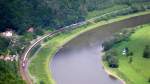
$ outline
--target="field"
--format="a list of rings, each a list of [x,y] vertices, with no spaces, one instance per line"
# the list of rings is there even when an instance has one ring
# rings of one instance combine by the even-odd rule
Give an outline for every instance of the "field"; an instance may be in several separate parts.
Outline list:
[[[43,44],[42,45],[41,49],[34,55],[32,59],[29,66],[29,70],[30,74],[32,77],[35,83],[39,84],[43,82],[45,83],[43,84],[55,84],[54,80],[52,78],[51,72],[49,70],[49,62],[53,56],[57,51],[57,50],[61,48],[62,44],[63,45],[70,40],[82,33],[98,27],[109,23],[118,21],[130,18],[136,16],[140,15],[149,14],[149,11],[145,12],[143,12],[129,15],[116,18],[117,19],[112,19],[106,22],[107,21],[104,21],[96,23],[91,23],[90,25],[84,26],[81,27],[71,31],[58,34],[58,35],[52,38],[47,42]]]
[[[146,45],[150,45],[149,42],[150,44],[150,24],[149,24],[142,26],[142,28],[136,30],[136,32],[130,36],[129,41],[124,41],[120,43],[115,45],[112,49],[113,50],[117,52],[119,54],[117,55],[119,59],[119,68],[115,69],[111,69],[107,67],[107,69],[108,69],[112,72],[116,74],[125,80],[127,84],[149,84],[150,82],[148,82],[150,77],[150,59],[143,58],[143,53],[145,46]],[[132,63],[129,63],[129,57],[127,57],[123,55],[122,56],[122,51],[124,47],[128,47],[131,52],[133,52],[133,59]]]

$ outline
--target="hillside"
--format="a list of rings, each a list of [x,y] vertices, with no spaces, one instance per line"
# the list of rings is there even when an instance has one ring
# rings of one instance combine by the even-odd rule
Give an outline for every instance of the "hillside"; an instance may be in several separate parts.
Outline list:
[[[1,18],[0,23],[0,31],[4,31],[8,29],[13,29],[20,34],[23,34],[28,28],[33,27],[38,28],[40,31],[42,26],[43,27],[46,29],[51,28],[59,29],[58,28],[74,23],[85,20],[87,16],[88,17],[89,17],[89,13],[92,12],[92,16],[90,15],[91,18],[95,13],[94,11],[102,11],[107,8],[110,8],[117,5],[122,5],[131,6],[134,4],[143,3],[147,3],[150,1],[148,0],[1,0],[0,3],[0,14]],[[139,6],[139,8],[144,6],[142,5],[137,5]],[[149,9],[149,5],[145,7]],[[101,13],[100,14],[98,13],[97,15],[100,15]],[[133,9],[134,11],[134,6]]]

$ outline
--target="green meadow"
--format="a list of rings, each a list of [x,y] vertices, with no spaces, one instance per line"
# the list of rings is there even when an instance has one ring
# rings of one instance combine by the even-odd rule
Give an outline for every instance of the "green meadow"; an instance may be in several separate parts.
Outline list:
[[[150,45],[150,24],[146,24],[148,25],[143,25],[142,28],[137,29],[129,38],[129,41],[124,41],[120,43],[114,45],[114,47],[110,50],[115,50],[113,51],[117,52],[117,56],[119,59],[119,66],[118,68],[114,68],[114,69],[106,67],[108,70],[116,74],[124,80],[128,84],[150,84],[150,82],[148,82],[150,79],[150,59],[148,58],[144,58],[143,55],[144,49],[146,45]],[[126,47],[128,47],[130,52],[133,52],[132,60],[131,64],[129,61],[130,55],[129,57],[122,55],[122,50]]]

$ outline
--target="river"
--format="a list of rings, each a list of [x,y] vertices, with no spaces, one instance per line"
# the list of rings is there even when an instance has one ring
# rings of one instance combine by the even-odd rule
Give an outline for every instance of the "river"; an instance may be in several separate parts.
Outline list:
[[[50,63],[50,68],[52,72],[52,75],[57,84],[121,84],[123,83],[119,80],[111,78],[104,70],[103,68],[101,58],[102,60],[101,53],[101,45],[102,41],[109,38],[114,33],[119,31],[124,28],[128,28],[143,24],[148,23],[150,22],[150,14],[148,15],[139,16],[113,23],[105,25],[84,33],[73,39],[65,45],[64,45],[62,49],[59,50],[53,58],[51,64]]]

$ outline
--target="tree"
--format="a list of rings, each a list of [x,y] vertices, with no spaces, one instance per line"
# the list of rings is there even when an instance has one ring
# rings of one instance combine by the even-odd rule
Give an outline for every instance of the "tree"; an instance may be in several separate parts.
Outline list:
[[[10,40],[0,36],[0,54],[3,54],[7,52],[7,49],[9,45]]]
[[[113,68],[117,68],[118,66],[118,61],[117,57],[113,56],[109,56],[108,61],[108,63],[109,67]]]
[[[133,58],[131,57],[129,57],[129,61],[127,61],[131,64],[133,62]]]
[[[43,82],[41,79],[40,84],[45,84],[44,81]]]
[[[109,51],[108,53],[108,50],[105,54],[105,56],[103,56],[103,60],[107,62],[109,67],[113,68],[117,68],[119,66],[118,62],[119,64],[119,59],[115,56],[117,56],[117,53],[114,51]]]
[[[150,58],[150,46],[148,45],[146,45],[144,49],[143,56],[145,58]]]
[[[150,84],[150,78],[149,76],[148,81]]]
[[[3,61],[1,59],[0,64],[0,76],[1,74],[0,79],[0,84],[25,84],[25,83],[20,77],[18,71],[18,67],[16,66],[17,64],[17,62],[13,62]]]
[[[40,27],[44,28],[46,27],[55,28],[57,29],[70,24],[85,20],[88,13],[89,12],[93,11],[98,10],[100,11],[104,9],[109,8],[115,5],[124,5],[133,6],[130,4],[136,3],[140,3],[148,1],[149,0],[1,0],[0,3],[0,11],[1,9],[0,16],[1,16],[0,21],[0,31],[4,31],[8,28],[12,28],[12,29],[17,31],[20,34],[24,34],[27,29],[31,26],[36,28],[40,26]],[[101,18],[108,21],[108,17],[111,18],[112,16],[111,14],[110,17],[108,16]],[[131,9],[136,11],[137,6],[135,6]],[[144,8],[139,8],[142,9]]]
[[[106,51],[110,49],[114,44],[114,42],[115,44],[114,39],[110,39],[105,41],[102,43],[103,50]]]

